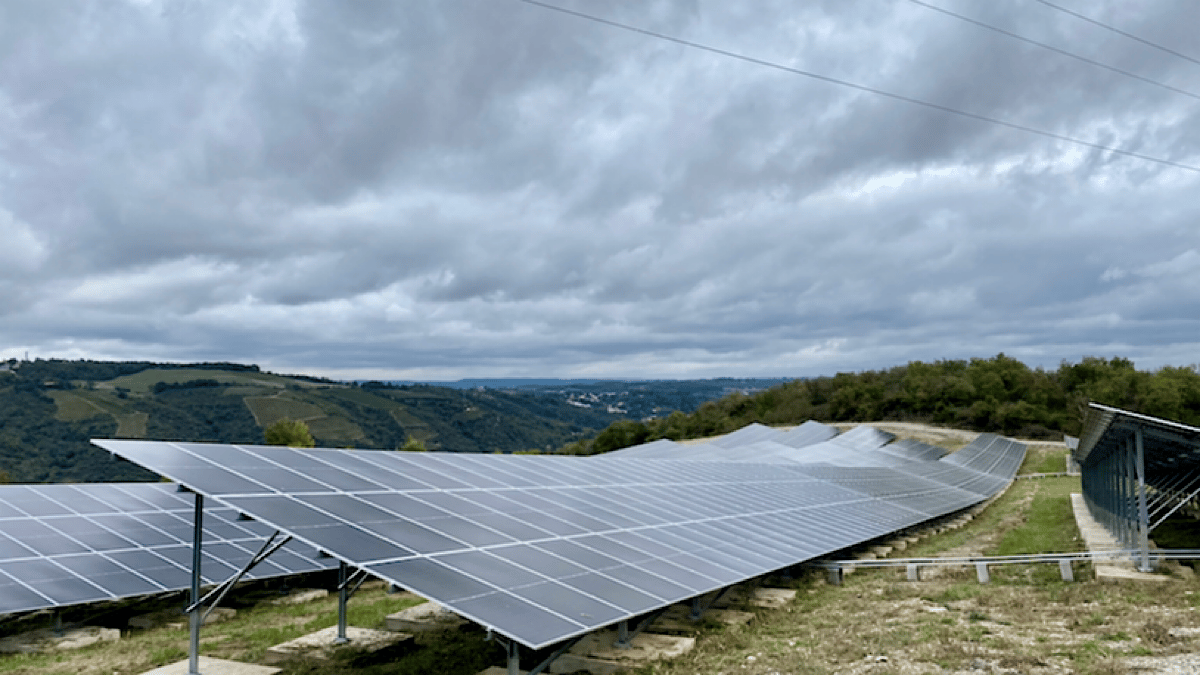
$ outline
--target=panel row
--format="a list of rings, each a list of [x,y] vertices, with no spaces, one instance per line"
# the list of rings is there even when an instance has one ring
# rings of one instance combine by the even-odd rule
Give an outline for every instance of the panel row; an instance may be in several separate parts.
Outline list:
[[[958,462],[903,460],[903,468],[645,459],[613,455],[590,458],[321,450],[112,441],[97,444],[284,531],[318,549],[428,597],[530,647],[539,648],[667,604],[852,546],[979,502],[1008,480],[974,467],[1003,471],[1011,458],[993,456],[1016,448],[988,442]],[[841,452],[854,456],[872,452],[861,447],[891,438],[867,431],[841,445]],[[741,435],[748,444],[765,443],[763,431],[754,429]],[[923,448],[908,446],[899,453],[931,454]]]
[[[158,483],[50,485],[0,485],[0,566],[0,614],[132,597],[187,589],[191,579],[194,495],[178,492],[177,485]],[[223,581],[245,565],[273,530],[262,523],[239,521],[237,510],[218,506],[205,510],[202,576],[206,585]],[[335,560],[316,560],[315,549],[297,542],[287,546],[254,569],[247,577],[260,579],[309,572],[336,566]]]

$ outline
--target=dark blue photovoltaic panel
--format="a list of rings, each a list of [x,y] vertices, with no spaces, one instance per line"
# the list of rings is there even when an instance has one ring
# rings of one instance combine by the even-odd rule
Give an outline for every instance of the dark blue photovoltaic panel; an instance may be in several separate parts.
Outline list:
[[[0,614],[182,590],[191,587],[193,495],[179,492],[176,485],[159,483],[126,483],[116,484],[38,485],[0,486]],[[274,529],[255,522],[236,522],[237,511],[219,506],[205,510],[205,560],[202,570],[206,583],[221,582],[248,561]],[[336,567],[336,560],[315,560],[315,549],[293,542],[250,572],[250,579],[297,574]]]
[[[595,457],[471,455],[189,444],[94,441],[100,446],[144,466],[387,581],[412,590],[529,647],[540,648],[641,613],[862,543],[984,501],[1009,482],[1024,454],[1024,446],[988,435],[944,458],[944,449],[913,442],[893,443],[893,435],[863,426],[836,436],[834,428],[812,423],[785,432],[757,424],[698,447],[660,443]],[[227,484],[220,471],[236,474]]]

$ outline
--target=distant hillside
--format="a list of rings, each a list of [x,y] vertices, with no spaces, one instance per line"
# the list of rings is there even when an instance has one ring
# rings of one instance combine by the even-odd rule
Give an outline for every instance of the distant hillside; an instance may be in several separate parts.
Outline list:
[[[1087,404],[1092,401],[1192,425],[1200,425],[1200,370],[1197,366],[1163,367],[1152,372],[1138,371],[1130,359],[1085,357],[1078,363],[1063,362],[1056,370],[1032,369],[1015,359],[1001,354],[989,359],[949,360],[926,363],[917,361],[888,369],[797,380],[752,394],[736,393],[704,403],[688,415],[685,410],[647,420],[628,419],[615,422],[595,438],[572,442],[561,451],[570,454],[596,454],[660,439],[680,440],[724,434],[754,422],[772,425],[795,425],[810,419],[825,422],[880,421],[886,420],[918,422],[1033,439],[1061,439],[1064,434],[1079,435]]]
[[[130,464],[115,461],[88,441],[94,437],[249,443],[263,443],[263,428],[282,418],[305,420],[320,446],[396,449],[412,436],[431,449],[460,452],[509,452],[556,449],[571,441],[592,436],[622,416],[603,409],[574,406],[562,396],[547,392],[483,389],[462,390],[422,385],[400,386],[377,383],[347,384],[323,379],[266,373],[251,365],[39,360],[27,362],[7,361],[0,377],[0,478],[21,482],[151,480],[155,478]]]
[[[555,387],[567,385],[592,384],[605,381],[596,379],[525,378],[471,378],[451,381],[423,381],[409,380],[389,381],[390,384],[403,385],[414,385],[418,384],[459,389],[480,388],[505,389],[513,389],[527,387],[541,387],[546,386]]]
[[[793,378],[723,378],[684,380],[559,379],[547,378],[481,378],[459,380],[451,382],[425,382],[421,384],[462,389],[492,389],[517,392],[539,392],[552,395],[579,407],[622,414],[629,419],[638,420],[669,415],[673,412],[691,413],[707,402],[733,394],[753,394],[790,382]],[[392,384],[418,384],[409,380]]]
[[[566,380],[556,383],[521,386],[520,391],[537,391],[558,396],[576,406],[621,413],[631,420],[665,417],[676,412],[691,413],[704,404],[731,395],[752,395],[794,381],[789,378],[716,378],[695,380],[655,380],[633,381],[605,380]]]

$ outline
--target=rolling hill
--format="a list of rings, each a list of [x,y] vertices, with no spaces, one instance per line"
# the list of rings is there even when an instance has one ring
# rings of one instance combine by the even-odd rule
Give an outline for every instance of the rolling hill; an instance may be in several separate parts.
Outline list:
[[[88,442],[93,437],[252,443],[263,443],[263,428],[282,418],[304,420],[320,446],[395,449],[411,438],[420,439],[429,449],[459,452],[509,452],[554,450],[573,440],[591,436],[623,416],[604,409],[573,406],[563,397],[548,392],[452,388],[370,382],[356,384],[262,372],[257,367],[237,364],[173,364],[40,360],[10,363],[0,374],[0,472],[11,482],[153,480],[144,470],[113,460]]]

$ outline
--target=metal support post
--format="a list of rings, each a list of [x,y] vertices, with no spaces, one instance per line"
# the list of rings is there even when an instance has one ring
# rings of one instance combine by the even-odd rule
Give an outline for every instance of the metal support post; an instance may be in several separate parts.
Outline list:
[[[520,675],[519,660],[519,646],[515,641],[511,639],[507,641],[507,675]]]
[[[693,621],[699,620],[706,611],[716,605],[733,586],[725,586],[718,591],[707,604],[702,604],[702,596],[697,596],[692,599],[692,610],[689,618]]]
[[[828,582],[830,585],[841,586],[843,582],[843,578],[844,574],[842,566],[833,566],[828,568]]]
[[[628,620],[621,620],[618,624],[617,630],[618,634],[618,638],[614,646],[621,649],[627,649],[631,647],[628,625]]]
[[[201,573],[203,534],[203,519],[204,497],[199,493],[194,493],[193,550],[191,588],[191,599],[192,605],[189,612],[189,627],[190,631],[189,648],[189,664],[188,675],[200,675],[199,664],[199,645],[200,629],[202,622],[202,607],[200,603]]]
[[[338,604],[338,613],[337,636],[334,641],[335,645],[347,644],[349,640],[346,634],[347,630],[347,603],[349,595],[348,582],[348,566],[343,560],[339,565]]]
[[[975,562],[978,582],[982,584],[990,583],[990,574],[987,563],[981,562]]]
[[[1136,485],[1136,451],[1135,446],[1136,442],[1134,438],[1130,438],[1127,443],[1126,460],[1124,464],[1123,498],[1122,503],[1123,541],[1124,545],[1128,548],[1137,548],[1136,509],[1137,490]]]
[[[540,664],[529,671],[527,675],[538,675],[543,672],[558,658],[564,654],[572,647],[585,637],[582,635],[565,642]]]
[[[1073,571],[1071,561],[1067,559],[1064,559],[1059,561],[1060,572],[1062,580],[1066,582],[1073,582],[1074,580]]]
[[[1138,523],[1139,547],[1141,551],[1141,558],[1140,571],[1145,572],[1151,571],[1149,559],[1149,527],[1146,497],[1144,447],[1144,428],[1140,425],[1135,428],[1136,459],[1138,510]]]

